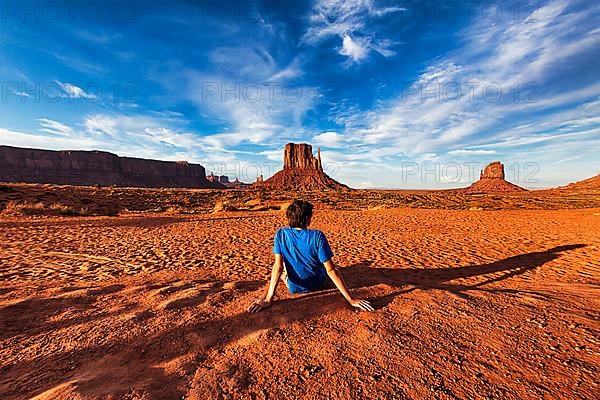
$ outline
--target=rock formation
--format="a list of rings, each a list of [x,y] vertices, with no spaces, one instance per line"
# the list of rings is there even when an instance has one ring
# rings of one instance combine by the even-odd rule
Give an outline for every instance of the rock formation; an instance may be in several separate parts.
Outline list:
[[[504,166],[500,161],[496,161],[489,164],[481,171],[479,180],[467,188],[466,191],[472,193],[505,193],[526,191],[527,190],[505,180]]]
[[[596,194],[600,193],[600,174],[593,177],[580,181],[568,184],[569,185],[559,187],[552,190],[557,190],[561,192],[564,192],[580,194]]]
[[[270,189],[297,190],[341,189],[350,189],[346,186],[336,181],[323,172],[321,157],[319,148],[316,159],[313,155],[312,146],[308,144],[299,144],[289,143],[285,146],[284,155],[284,169],[263,182],[259,180],[253,185],[256,187]]]
[[[504,165],[500,161],[496,161],[487,165],[480,173],[480,179],[488,178],[493,179],[499,178],[500,179],[505,179]]]
[[[220,183],[224,185],[230,184],[229,177],[225,175],[218,176],[211,172],[211,174],[207,176],[207,180],[214,183],[215,182]]]
[[[224,188],[220,183],[207,180],[204,167],[197,164],[191,164],[185,161],[172,162],[126,157],[120,157],[111,153],[99,151],[56,151],[0,146],[0,181],[5,182],[40,183],[47,183],[84,186],[91,185],[134,187]]]
[[[230,182],[225,185],[229,188],[240,189],[244,189],[250,187],[251,185],[250,183],[246,183],[241,181],[237,178],[232,182]]]
[[[234,181],[230,181],[229,177],[226,175],[215,175],[211,172],[212,173],[206,177],[208,181],[220,184],[227,188],[240,189],[244,189],[252,185],[249,183],[242,182],[236,177]]]
[[[316,170],[323,172],[320,154],[320,147],[318,150],[318,158],[313,157],[312,146],[307,144],[299,144],[289,143],[285,145],[284,156],[284,169],[301,170]]]

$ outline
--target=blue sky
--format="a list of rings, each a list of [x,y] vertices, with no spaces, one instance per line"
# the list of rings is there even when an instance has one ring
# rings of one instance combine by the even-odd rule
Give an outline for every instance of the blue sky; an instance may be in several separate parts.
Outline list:
[[[260,2],[246,1],[175,1],[162,4],[155,2],[3,2],[0,11],[0,76],[2,84],[0,111],[0,144],[49,149],[97,149],[127,156],[197,162],[211,170],[252,182],[260,172],[267,177],[280,168],[284,143],[307,142],[320,147],[329,174],[353,187],[432,188],[462,187],[471,182],[486,163],[499,159],[506,164],[508,179],[526,187],[550,187],[585,178],[600,173],[600,4],[594,0],[512,1],[487,2],[340,0]]]

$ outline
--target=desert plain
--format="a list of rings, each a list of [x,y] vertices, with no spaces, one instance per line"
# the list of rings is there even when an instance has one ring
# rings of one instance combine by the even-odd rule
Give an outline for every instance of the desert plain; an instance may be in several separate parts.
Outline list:
[[[600,343],[600,207],[597,194],[527,192],[519,195],[477,195],[365,191],[292,194],[283,192],[126,189],[12,184],[1,187],[0,200],[6,205],[0,221],[0,399],[551,399],[595,399],[599,393]],[[370,313],[354,311],[335,290],[292,296],[280,284],[274,306],[255,315],[245,312],[250,302],[264,294],[272,262],[273,234],[285,223],[285,203],[298,196],[314,201],[316,209],[311,227],[325,232],[353,294],[369,299],[377,309]],[[15,200],[34,202],[63,200],[66,209],[33,206],[28,210],[15,210]],[[100,212],[108,210],[111,200],[119,212]],[[65,210],[84,210],[66,216]]]

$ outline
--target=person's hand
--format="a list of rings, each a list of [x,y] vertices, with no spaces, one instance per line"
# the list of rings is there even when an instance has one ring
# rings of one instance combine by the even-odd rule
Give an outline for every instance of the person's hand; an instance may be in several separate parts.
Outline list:
[[[374,311],[374,309],[372,305],[366,300],[356,299],[352,299],[354,300],[349,301],[350,305],[363,311]]]
[[[271,306],[272,302],[273,301],[268,301],[264,299],[260,299],[256,300],[249,306],[248,311],[250,313],[255,313],[267,308]]]

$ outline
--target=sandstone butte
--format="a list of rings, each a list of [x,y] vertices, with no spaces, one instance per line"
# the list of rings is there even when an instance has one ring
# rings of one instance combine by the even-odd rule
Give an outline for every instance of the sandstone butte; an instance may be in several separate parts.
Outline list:
[[[313,157],[312,146],[308,144],[301,144],[289,143],[285,145],[284,156],[284,168],[265,181],[259,180],[252,186],[256,188],[292,190],[317,190],[324,189],[349,190],[348,186],[338,182],[327,175],[323,170],[320,153],[320,149],[318,149],[317,157]]]
[[[210,182],[206,177],[205,169],[202,165],[189,163],[185,161],[175,162],[152,160],[127,157],[120,157],[111,153],[99,151],[56,151],[21,148],[6,146],[0,146],[0,182],[43,183],[86,186],[91,185],[156,188],[163,187],[192,188],[224,188],[220,182]]]
[[[496,161],[489,164],[481,171],[479,180],[464,190],[470,193],[499,193],[522,192],[527,190],[505,180],[504,166],[500,161]]]

